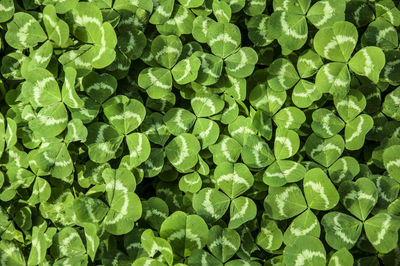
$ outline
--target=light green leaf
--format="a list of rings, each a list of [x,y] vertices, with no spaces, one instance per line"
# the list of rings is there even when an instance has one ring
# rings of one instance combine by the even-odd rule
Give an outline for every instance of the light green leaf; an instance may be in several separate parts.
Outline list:
[[[392,177],[397,181],[399,181],[400,179],[400,145],[392,145],[384,150],[383,155],[383,161],[384,165],[391,177]]]
[[[308,171],[305,176],[303,182],[304,191],[305,197],[310,208],[318,210],[328,210],[334,208],[338,204],[339,200],[339,195],[335,187],[331,182],[325,172],[319,168],[315,168]]]
[[[338,98],[334,98],[334,104],[336,108],[336,109],[341,117],[345,122],[348,122],[352,120],[365,109],[366,105],[366,100],[364,95],[358,90],[350,90],[346,97],[340,99]]]
[[[194,195],[192,203],[195,211],[199,215],[208,222],[214,222],[220,219],[226,212],[230,204],[230,200],[225,194],[221,192],[216,189],[208,188],[204,188]]]
[[[334,163],[341,155],[343,153],[345,144],[343,139],[340,135],[336,135],[330,138],[324,139],[319,137],[314,133],[307,138],[305,145],[306,152],[308,156],[318,163],[326,167],[328,167]]]
[[[43,10],[43,21],[45,28],[50,40],[51,40],[58,46],[64,46],[68,40],[69,34],[69,29],[68,24],[58,17],[56,13],[56,8],[52,5],[46,5],[44,9]]]
[[[195,166],[198,160],[197,154],[200,150],[200,143],[194,135],[187,133],[182,133],[176,137],[167,145],[165,149],[166,155],[168,159],[175,168],[182,171],[186,171],[190,169]]]
[[[275,250],[279,249],[282,244],[283,240],[283,235],[276,222],[272,220],[268,219],[263,216],[263,218],[261,222],[261,227],[256,239],[256,243],[265,250],[268,251]]]
[[[292,157],[298,151],[300,144],[300,140],[298,135],[295,131],[283,128],[278,127],[276,131],[276,133],[274,145],[274,152],[276,159],[280,160],[281,159],[286,159]]]
[[[272,63],[268,69],[269,74],[267,78],[268,84],[272,89],[278,91],[287,90],[291,88],[296,84],[299,79],[299,77],[292,63],[288,60],[283,58],[279,58]]]
[[[318,238],[311,236],[300,236],[291,243],[284,248],[283,255],[283,262],[287,265],[326,265],[326,252],[322,243]]]
[[[220,57],[225,58],[230,55],[234,53],[241,43],[241,36],[239,28],[236,25],[228,23],[221,23],[219,22],[211,25],[207,34],[207,43],[210,47],[213,54]]]
[[[340,212],[333,211],[328,213],[324,215],[321,221],[326,233],[325,238],[327,243],[334,249],[339,250],[343,248],[350,249],[356,244],[361,234],[363,225],[362,222],[351,216]]]
[[[214,225],[210,230],[207,242],[207,246],[213,255],[221,261],[224,262],[228,261],[238,250],[240,246],[240,236],[235,230],[228,228],[224,228],[218,225]]]
[[[312,236],[319,238],[321,230],[320,225],[318,219],[311,209],[309,209],[304,212],[295,218],[294,219],[286,230],[284,234],[283,240],[286,245],[288,245],[298,238],[298,237],[307,235]]]
[[[367,134],[373,127],[374,122],[371,116],[365,114],[361,114],[354,119],[347,123],[345,130],[345,135],[346,149],[349,150],[357,150],[363,147],[365,139],[365,137]]]
[[[271,218],[277,220],[283,220],[291,218],[303,212],[307,207],[307,205],[303,195],[299,187],[295,184],[291,184],[281,187],[269,187],[269,192],[267,196],[264,201],[264,208],[267,215]]]
[[[0,22],[2,23],[8,21],[14,15],[15,9],[13,0],[1,0],[0,3],[1,7],[0,16]]]
[[[310,22],[315,26],[320,29],[321,28],[328,27],[336,22],[345,20],[345,14],[346,4],[345,0],[334,1],[330,0],[326,0],[317,2],[311,7],[307,13],[307,17]]]
[[[201,61],[197,57],[192,55],[192,56],[178,62],[173,68],[171,73],[172,73],[175,82],[181,85],[189,83],[196,80],[197,79],[199,70],[201,65]]]
[[[306,173],[305,167],[299,163],[293,161],[287,160],[277,160],[268,167],[263,174],[263,182],[270,186],[277,187],[282,186],[288,183],[296,182],[302,179]]]
[[[99,74],[95,71],[91,72],[82,79],[82,87],[89,96],[95,101],[101,104],[111,96],[115,93],[117,86],[117,81],[115,77],[107,73]]]
[[[252,174],[245,164],[239,163],[232,164],[230,163],[223,163],[218,165],[215,169],[214,176],[216,183],[221,190],[226,193],[229,197],[234,198],[242,194],[246,191],[252,186],[254,182],[254,178]]]
[[[347,65],[343,63],[333,62],[335,63],[329,63],[321,67],[318,72],[316,76],[315,83],[316,88],[322,93],[329,93],[336,98],[341,98],[347,95],[350,88],[350,83],[351,79],[349,71]]]
[[[372,81],[375,83],[378,83],[380,73],[383,68],[385,64],[385,56],[382,50],[378,47],[368,46],[370,47],[365,47],[357,52],[352,58],[349,62],[349,66],[352,71],[359,75],[368,77]]]
[[[229,222],[228,227],[229,228],[235,229],[239,227],[243,224],[254,219],[255,218],[257,213],[257,209],[256,205],[252,199],[245,197],[241,196],[232,200],[230,207],[230,218]]]
[[[140,72],[139,76],[138,81],[139,86],[145,90],[151,98],[155,99],[159,99],[164,97],[168,95],[172,88],[172,78],[171,73],[168,69],[156,67],[152,68],[146,68]]]
[[[193,109],[193,110],[197,117],[209,117],[220,112],[224,107],[225,103],[219,96],[215,94],[201,93],[196,93],[194,97],[191,100],[191,105]]]
[[[159,34],[152,42],[151,47],[151,51],[154,56],[155,60],[162,66],[169,69],[173,67],[176,63],[182,51],[182,45],[181,41],[177,36],[173,35],[165,36]]]
[[[273,154],[267,143],[261,138],[255,135],[248,136],[242,149],[241,156],[244,163],[248,166],[252,168],[262,168],[272,163],[275,159]]]
[[[75,88],[75,84],[76,78],[77,73],[75,69],[71,67],[66,67],[64,70],[65,76],[64,83],[62,87],[62,100],[68,107],[73,108],[81,108],[85,105],[83,101],[76,92]]]
[[[352,255],[347,249],[343,248],[334,253],[330,258],[328,266],[345,265],[353,265],[354,263],[354,259]]]
[[[348,211],[361,220],[364,221],[366,220],[369,214],[377,202],[378,198],[378,191],[374,183],[370,180],[363,177],[358,179],[354,182],[350,181],[345,181],[340,184],[339,189],[340,199],[342,203]]]

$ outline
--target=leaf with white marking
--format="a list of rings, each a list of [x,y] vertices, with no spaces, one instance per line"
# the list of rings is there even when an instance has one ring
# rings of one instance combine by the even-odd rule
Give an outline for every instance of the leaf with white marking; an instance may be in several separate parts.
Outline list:
[[[90,257],[92,260],[93,262],[95,259],[96,253],[100,243],[100,240],[97,234],[98,232],[98,226],[94,224],[85,224],[84,229],[86,240],[86,246],[87,252]]]
[[[297,108],[292,106],[291,106],[280,110],[280,111],[273,116],[273,120],[277,126],[278,127],[295,130],[299,129],[306,120],[306,116],[305,116],[304,112]]]
[[[283,263],[286,265],[294,265],[298,266],[309,265],[326,265],[326,252],[322,242],[318,238],[311,236],[301,236],[296,238],[293,242],[286,246],[283,252]]]
[[[192,203],[195,211],[199,215],[208,222],[214,222],[220,219],[226,212],[228,208],[230,203],[230,199],[223,193],[216,189],[208,188],[204,188],[194,195]]]
[[[114,128],[109,125],[105,123],[99,122],[91,124],[88,128],[88,135],[87,140],[85,143],[89,150],[88,153],[91,160],[98,163],[103,163],[108,161],[114,158],[117,151],[123,139],[123,138]]]
[[[64,138],[66,143],[69,143],[78,141],[85,142],[88,134],[87,128],[84,125],[80,119],[73,119],[68,122],[67,129],[67,133]]]
[[[315,26],[319,29],[326,27],[328,27],[338,21],[344,21],[345,17],[346,1],[344,0],[324,0],[315,3],[307,12],[307,19]]]
[[[266,46],[271,43],[274,39],[270,37],[269,24],[269,18],[270,17],[265,14],[259,14],[261,15],[257,15],[250,18],[247,24],[248,36],[255,46],[259,46],[263,47]]]
[[[202,249],[206,244],[209,232],[208,226],[205,222],[200,216],[196,215],[188,215],[181,211],[177,211],[172,214],[165,220],[161,226],[160,232],[160,236],[165,239],[170,243],[175,254],[185,257],[190,256],[191,252],[196,249]]]
[[[0,22],[2,23],[7,21],[14,16],[15,9],[13,0],[1,0],[0,3]]]
[[[168,110],[168,112],[163,116],[163,120],[168,130],[172,134],[176,136],[182,133],[188,132],[192,127],[193,126],[196,119],[196,117],[194,114],[187,110],[182,108],[172,108]]]
[[[285,232],[283,238],[284,243],[287,245],[293,242],[298,237],[307,235],[312,236],[319,238],[321,230],[319,221],[315,214],[309,209],[304,212],[295,218],[293,220],[288,227]]]
[[[400,87],[398,87],[386,95],[385,99],[382,105],[382,112],[386,115],[395,120],[400,121]]]
[[[398,45],[398,35],[396,30],[394,26],[389,22],[383,19],[377,19],[369,24],[368,27],[362,37],[363,46],[376,46],[381,48],[382,50],[387,51],[394,50]]]
[[[81,86],[90,97],[95,101],[100,104],[101,104],[111,96],[115,93],[117,86],[117,81],[115,77],[107,73],[99,74],[93,71],[86,75],[82,80]]]
[[[34,131],[37,136],[41,137],[45,137],[47,138],[56,136],[63,132],[67,126],[68,122],[68,114],[64,104],[60,103],[55,103],[42,108],[37,115],[38,116],[29,122],[29,128]]]
[[[151,46],[151,51],[154,56],[155,60],[162,66],[166,68],[171,69],[176,63],[182,51],[182,42],[177,36],[173,35],[166,36],[162,35],[159,35],[152,41]]]
[[[297,69],[301,78],[307,78],[313,76],[323,64],[323,62],[320,56],[315,52],[312,49],[308,49],[300,55],[297,61]]]
[[[149,20],[150,24],[162,24],[166,22],[170,17],[172,14],[174,6],[174,0],[170,0],[164,1],[156,0],[158,1],[154,1],[154,6],[155,4],[154,10]]]
[[[264,208],[267,215],[271,218],[277,220],[283,220],[291,218],[303,212],[307,207],[307,205],[301,190],[296,184],[285,185],[287,186],[277,187],[269,187],[268,194],[264,201]]]
[[[391,251],[398,246],[398,234],[400,227],[400,220],[398,216],[394,216],[384,212],[376,215],[365,221],[365,229],[366,235],[368,239],[376,250],[381,253],[387,253]]]
[[[214,16],[216,17],[218,22],[223,23],[229,23],[229,22],[231,19],[232,11],[230,7],[226,2],[217,0],[219,1],[213,1],[212,6]]]
[[[118,46],[121,51],[122,52],[130,58],[128,59],[134,60],[140,58],[147,44],[147,39],[144,33],[140,30],[136,28],[129,28],[126,32],[126,34],[122,34],[118,36]]]
[[[102,172],[102,176],[106,184],[106,197],[110,208],[106,216],[103,221],[106,231],[114,235],[120,235],[125,234],[132,230],[136,221],[142,216],[142,206],[139,198],[135,192],[136,184],[135,178],[131,171],[124,168],[119,168],[116,170],[108,168]]]
[[[200,176],[197,172],[193,172],[185,175],[180,178],[179,183],[179,189],[184,192],[187,193],[187,192],[191,193],[195,193],[199,191],[201,189],[202,185],[202,180]]]
[[[192,25],[195,17],[191,10],[184,7],[180,5],[175,5],[173,12],[170,18],[164,23],[156,25],[157,29],[160,34],[167,35],[175,35],[179,36],[183,34],[192,34]]]
[[[22,68],[23,72],[27,67],[25,66],[29,65],[28,68],[46,68],[48,65],[53,55],[53,44],[49,41],[47,41],[35,50],[31,50],[30,54],[29,55],[29,59],[25,62],[24,63]]]
[[[166,155],[171,164],[177,169],[182,171],[186,171],[194,167],[197,163],[198,159],[197,155],[200,150],[200,143],[194,135],[187,133],[182,133],[170,141],[165,148]]]
[[[238,160],[241,153],[242,147],[239,142],[235,140],[235,139],[225,135],[221,135],[218,142],[215,144],[210,146],[209,149],[213,156],[213,159],[214,163],[218,165],[226,162],[233,163],[237,161]]]
[[[306,171],[305,167],[299,163],[293,161],[287,160],[277,160],[268,167],[262,175],[263,181],[267,185],[275,187],[279,187],[284,185],[288,183],[296,182],[304,178]]]
[[[119,133],[124,134],[128,134],[140,126],[143,121],[146,114],[146,110],[143,104],[136,99],[132,99],[124,98],[123,102],[116,103],[112,103],[104,107],[104,113],[110,123]]]
[[[204,0],[178,0],[178,2],[186,8],[196,8],[201,6],[204,2]]]
[[[347,265],[354,265],[354,259],[352,255],[346,248],[342,248],[334,253],[330,258],[328,266]]]
[[[165,154],[163,149],[159,148],[152,148],[151,151],[149,158],[142,164],[142,168],[144,172],[144,176],[147,177],[153,177],[157,175],[162,171],[164,164],[164,160]]]
[[[197,117],[209,117],[220,112],[224,108],[225,102],[218,95],[209,93],[196,93],[192,99],[191,100],[191,105],[193,109],[193,110]]]
[[[343,153],[345,144],[343,139],[340,135],[336,135],[330,138],[324,139],[319,137],[314,133],[307,138],[305,145],[306,152],[308,156],[318,163],[326,167],[328,167],[336,161],[341,155]]]
[[[237,198],[233,199],[230,205],[230,218],[229,222],[228,227],[229,228],[235,229],[239,227],[243,224],[254,219],[255,218],[257,213],[257,209],[256,205],[253,200],[247,197],[242,196]]]
[[[389,173],[391,177],[393,177],[396,181],[400,181],[400,145],[392,145],[384,150],[383,155],[383,162],[385,167]]]
[[[257,109],[264,111],[269,115],[272,116],[281,108],[285,101],[287,97],[286,91],[277,91],[272,89],[265,84],[260,84],[255,86],[250,93],[249,99],[251,104]]]
[[[316,76],[315,83],[316,88],[322,93],[329,93],[336,98],[341,98],[347,95],[349,91],[351,78],[350,73],[346,64],[337,62],[336,62],[326,64],[320,68]]]
[[[7,149],[9,149],[14,146],[17,142],[17,123],[12,119],[8,117],[6,118],[7,124],[7,125],[4,137],[5,139],[5,143],[7,147]]]
[[[207,53],[201,51],[197,51],[193,54],[196,56],[200,59],[201,63],[197,79],[194,81],[200,84],[205,86],[212,85],[218,82],[221,76],[222,71],[223,67],[223,61],[220,57]]]
[[[51,249],[57,257],[65,257],[63,256],[72,257],[77,256],[84,255],[86,251],[81,238],[77,231],[71,227],[65,227],[54,236],[53,240],[53,244]]]
[[[297,50],[303,47],[307,40],[308,36],[308,29],[307,22],[306,18],[302,12],[293,12],[283,11],[282,9],[278,10],[275,9],[276,11],[272,13],[268,22],[269,24],[268,28],[271,33],[271,39],[277,39],[279,43],[286,52],[283,54],[287,54],[293,50]],[[299,9],[301,7],[296,7]],[[294,3],[291,4],[294,6]],[[305,8],[308,9],[308,7]]]
[[[354,119],[350,121],[346,124],[345,131],[345,135],[346,149],[349,150],[357,150],[363,147],[365,139],[365,137],[370,130],[372,129],[374,122],[371,116],[370,116],[366,114],[361,114]]]
[[[28,13],[20,12],[14,14],[13,20],[7,24],[7,30],[5,35],[5,39],[8,44],[12,47],[16,49],[22,50],[28,48],[35,47],[39,42],[43,42],[48,38],[37,20],[33,16]]]
[[[68,40],[69,34],[69,29],[68,24],[58,17],[56,13],[56,8],[52,5],[46,5],[44,9],[43,10],[43,23],[50,40],[54,42],[57,46],[64,46]]]
[[[383,0],[385,1],[380,1],[376,3],[375,4],[376,17],[378,18],[382,18],[386,20],[395,26],[399,26],[400,24],[400,12],[398,8],[396,7],[394,2],[389,0]]]
[[[208,265],[223,266],[223,265],[220,260],[219,260],[212,255],[208,252],[202,249],[197,249],[192,252],[187,261],[188,265],[194,265],[199,264],[199,262],[204,265]],[[180,264],[175,264],[178,265]]]
[[[339,158],[336,162],[331,165],[328,170],[330,179],[331,179],[333,183],[338,184],[339,184],[344,181],[350,180],[351,181],[360,171],[360,166],[358,162],[355,158],[349,156],[346,156]]]
[[[36,265],[44,262],[45,260],[46,254],[48,247],[48,240],[44,237],[47,226],[44,224],[42,224],[38,226],[33,226],[32,231],[32,245],[33,245],[29,255],[28,261],[28,265]]]
[[[231,136],[236,140],[242,145],[244,145],[246,141],[247,138],[252,135],[256,135],[256,130],[252,125],[252,119],[249,117],[245,117],[241,115],[237,117],[237,119],[228,125],[228,130]]]
[[[92,69],[92,61],[93,55],[90,50],[92,46],[90,45],[83,45],[78,48],[79,49],[66,51],[62,53],[58,59],[61,64],[65,67],[71,67],[76,69],[78,74],[78,76],[83,76],[89,73]]]
[[[202,16],[198,15],[194,20],[193,23],[193,27],[192,34],[194,39],[200,43],[207,43],[207,37],[209,30],[210,26],[215,23],[217,23],[212,19],[207,16]]]
[[[218,124],[214,121],[209,119],[203,118],[198,118],[195,123],[193,129],[192,134],[196,136],[199,140],[203,150],[211,145],[215,144],[218,139],[220,133],[220,129]]]
[[[33,187],[32,193],[28,201],[29,204],[34,205],[40,202],[45,202],[50,198],[51,192],[51,188],[49,184],[45,179],[38,177],[36,177]]]
[[[362,232],[363,225],[361,221],[349,215],[339,212],[334,211],[328,213],[324,215],[321,221],[326,233],[325,238],[328,245],[337,250],[339,250],[343,248],[350,249],[356,244]]]
[[[354,182],[350,181],[345,181],[340,184],[339,189],[340,199],[342,203],[348,211],[361,220],[365,221],[377,202],[378,198],[378,191],[374,183],[370,180],[363,177],[358,179]]]
[[[303,184],[305,197],[310,208],[318,210],[329,210],[335,207],[339,202],[339,194],[334,186],[324,171],[319,168],[315,168],[308,171],[305,176],[303,180]]]
[[[142,233],[141,238],[141,243],[143,247],[149,255],[151,257],[155,257],[155,256],[159,251],[162,255],[163,256],[158,258],[168,263],[168,265],[172,265],[173,257],[173,253],[172,248],[168,241],[162,238],[158,237],[155,236],[153,231],[151,229],[147,229]]]
[[[22,90],[27,95],[29,95],[29,99],[33,107],[41,107],[50,105],[61,100],[61,95],[59,87],[57,82],[52,73],[47,70],[43,68],[39,68],[28,72],[25,77],[27,81],[23,83]]]
[[[298,135],[295,131],[284,128],[280,128],[278,127],[276,131],[276,133],[274,145],[274,152],[276,159],[280,160],[289,158],[296,154],[299,148],[300,144],[300,140]]]
[[[280,58],[273,62],[268,69],[269,74],[267,78],[268,84],[273,90],[280,91],[287,90],[291,88],[296,84],[299,79],[298,73],[297,73],[295,68],[291,62],[288,59]]]
[[[266,142],[261,138],[255,135],[251,135],[247,137],[247,138],[242,149],[241,156],[244,163],[251,168],[263,168],[272,163],[275,159],[273,154],[270,148]]]
[[[136,167],[147,160],[150,155],[151,148],[150,143],[145,134],[141,133],[132,133],[126,136],[126,141],[129,151],[128,159],[130,167]]]
[[[312,115],[313,120],[311,124],[311,127],[314,133],[323,138],[330,138],[334,136],[340,132],[344,127],[345,123],[331,111],[327,109],[323,108],[322,108],[315,110]]]
[[[220,187],[222,191],[226,193],[229,197],[234,198],[242,194],[249,189],[250,189],[254,182],[254,178],[252,174],[246,165],[241,163],[237,163],[233,164],[229,163],[221,163],[215,168],[214,177],[216,184]]]
[[[229,56],[225,60],[225,69],[229,75],[238,78],[245,78],[249,76],[253,73],[255,66],[258,61],[258,56],[254,49],[246,47],[241,48],[235,53]]]
[[[319,55],[323,57],[332,61],[345,62],[349,60],[354,49],[357,43],[358,37],[358,33],[356,27],[352,23],[344,21],[340,21],[333,24],[333,26],[320,29],[315,35],[314,44],[314,48]]]
[[[228,261],[232,256],[236,254],[240,246],[240,236],[235,230],[228,228],[224,228],[219,225],[216,225],[211,228],[210,229],[208,238],[207,242],[207,246],[211,253],[217,258],[221,261],[224,262]]]
[[[71,184],[73,176],[70,176],[74,169],[73,163],[71,157],[65,144],[63,143],[52,143],[38,150],[37,159],[37,164],[40,170],[51,173],[52,176],[60,179]]]
[[[207,36],[207,43],[210,47],[213,54],[222,58],[225,58],[230,55],[234,53],[241,43],[241,36],[239,28],[236,25],[228,23],[223,23],[217,22],[219,23],[212,24],[209,29]]]
[[[66,105],[71,108],[81,108],[85,105],[83,101],[76,92],[75,87],[76,77],[77,73],[75,69],[71,67],[66,67],[64,70],[65,77],[64,79],[64,83],[62,87],[62,99],[65,104]]]
[[[313,102],[314,102],[318,100],[322,97],[322,93],[316,88],[315,84],[309,81],[302,79],[297,82],[297,83],[294,88],[291,96],[293,102],[297,107],[302,108],[306,108],[313,104]]]
[[[81,195],[73,201],[73,206],[74,212],[78,221],[82,223],[88,223],[99,224],[108,212],[108,207],[102,200],[86,196],[87,195]]]
[[[385,56],[383,52],[380,48],[372,46],[368,46],[361,49],[353,56],[349,62],[350,69],[358,75],[365,76],[375,83],[378,83],[379,77],[381,71],[385,65]]]
[[[334,98],[334,104],[341,118],[346,122],[348,122],[352,120],[356,117],[365,109],[366,105],[366,100],[364,95],[358,90],[350,90],[348,94],[343,98]]]
[[[180,85],[186,84],[196,80],[197,79],[199,70],[201,65],[201,61],[197,57],[192,55],[192,56],[178,62],[173,68],[171,72],[175,82],[179,84]]]
[[[263,215],[261,223],[260,231],[257,236],[256,241],[257,244],[265,250],[268,251],[276,250],[280,248],[282,244],[283,240],[283,235],[276,222],[267,218]]]
[[[140,72],[138,80],[138,85],[145,90],[150,97],[154,99],[159,99],[164,97],[168,95],[172,88],[172,78],[171,73],[168,69],[156,67],[152,68],[146,68]]]
[[[265,0],[248,0],[250,1],[246,1],[246,5],[244,8],[244,13],[249,16],[252,17],[257,15],[262,14],[266,7],[267,3],[267,1]]]
[[[23,266],[26,265],[25,257],[24,256],[21,249],[20,248],[17,244],[11,241],[5,240],[7,239],[2,239],[0,242],[0,261],[1,261],[3,265]]]

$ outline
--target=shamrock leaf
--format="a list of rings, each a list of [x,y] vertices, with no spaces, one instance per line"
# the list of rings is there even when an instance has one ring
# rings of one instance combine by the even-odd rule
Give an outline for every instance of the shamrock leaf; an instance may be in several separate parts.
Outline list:
[[[210,228],[207,242],[207,246],[213,255],[221,261],[224,262],[228,261],[237,251],[240,245],[240,237],[238,233],[234,230],[229,228],[224,228],[218,225],[217,225]]]
[[[292,243],[285,247],[283,254],[283,259],[284,263],[291,265],[292,264],[309,264],[322,265],[326,264],[326,252],[322,243],[319,239],[312,236],[300,236],[292,242]]]
[[[378,83],[379,79],[380,72],[383,68],[385,64],[385,58],[384,54],[380,48],[371,46],[369,47],[365,47],[357,52],[351,59],[349,62],[349,66],[352,71],[359,75],[365,76],[375,83]]]
[[[180,170],[184,171],[188,170],[196,165],[198,159],[197,155],[200,150],[200,143],[194,135],[187,133],[182,133],[169,142],[169,143],[166,147],[166,155],[168,159],[174,167]]]
[[[234,198],[242,194],[246,191],[252,186],[254,182],[254,178],[247,166],[241,163],[237,163],[233,164],[229,163],[222,163],[215,168],[214,177],[217,184],[221,189],[222,191],[226,193],[229,197]]]

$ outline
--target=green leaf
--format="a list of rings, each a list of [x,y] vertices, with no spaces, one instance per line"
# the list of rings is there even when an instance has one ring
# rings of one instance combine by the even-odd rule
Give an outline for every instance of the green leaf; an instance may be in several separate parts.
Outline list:
[[[316,34],[314,40],[314,48],[319,55],[323,57],[332,61],[345,62],[349,60],[354,49],[357,43],[358,37],[358,33],[356,27],[352,23],[344,21],[340,21],[335,23],[330,27],[320,29]]]
[[[365,47],[357,52],[351,59],[349,62],[349,66],[352,71],[359,75],[368,77],[372,81],[375,83],[378,83],[379,77],[381,71],[385,65],[385,56],[382,50],[378,47],[368,46],[370,47]]]
[[[363,225],[362,222],[351,216],[340,212],[333,211],[328,213],[324,215],[321,221],[326,233],[325,238],[327,243],[334,249],[339,250],[343,248],[350,249],[356,244],[361,234]]]
[[[215,114],[220,112],[224,108],[225,102],[218,96],[214,94],[202,93],[196,93],[194,97],[191,100],[191,105],[193,109],[193,110],[197,117],[209,117]]]
[[[172,72],[171,72],[175,82],[179,84],[180,85],[186,84],[194,81],[197,79],[199,70],[201,65],[201,61],[197,57],[192,55],[192,56],[180,61],[173,67]]]
[[[287,90],[291,88],[296,84],[299,79],[299,77],[292,63],[288,59],[279,58],[272,63],[268,69],[269,74],[267,80],[270,87],[274,90],[278,91]]]
[[[336,135],[330,138],[324,139],[319,137],[313,133],[307,139],[305,145],[306,152],[308,156],[318,163],[326,167],[328,167],[334,163],[341,155],[343,153],[345,144],[343,139],[340,135]]]
[[[398,232],[400,228],[400,220],[397,216],[393,216],[389,214],[385,213],[380,213],[365,221],[365,229],[366,235],[368,239],[372,244],[377,251],[383,253],[387,253],[396,248],[398,241]]]
[[[307,13],[307,17],[310,22],[315,26],[320,29],[321,28],[328,27],[336,22],[345,20],[345,14],[346,2],[343,0],[335,1],[325,0],[317,2],[311,7]]]
[[[328,210],[334,208],[339,202],[339,194],[334,186],[329,179],[325,172],[319,168],[315,168],[308,171],[305,176],[303,182],[304,191],[305,197],[310,208],[318,210]]]
[[[257,213],[257,209],[256,205],[252,199],[245,197],[241,196],[232,200],[230,207],[230,220],[228,225],[228,229],[229,228],[235,229],[239,227],[243,224],[254,219],[255,218]]]
[[[142,215],[142,206],[138,195],[134,192],[136,185],[135,177],[133,175],[130,171],[124,168],[119,168],[116,170],[108,168],[103,171],[102,176],[106,184],[106,194],[108,203],[110,207],[108,212],[103,221],[106,231],[114,235],[120,235],[125,234],[132,230],[134,224]]]
[[[210,229],[207,242],[207,246],[213,255],[221,261],[224,262],[228,261],[238,251],[240,244],[240,237],[238,233],[234,230],[229,228],[224,228],[218,225],[215,225]]]
[[[373,127],[374,122],[371,116],[365,114],[361,114],[354,119],[347,123],[345,130],[345,135],[346,149],[349,150],[357,150],[363,147],[365,139],[365,137],[367,134]]]
[[[338,98],[334,98],[334,104],[336,108],[336,109],[341,117],[345,122],[348,122],[352,120],[356,117],[365,109],[366,105],[366,101],[365,97],[360,91],[356,90],[350,90],[346,97],[340,99]]]
[[[396,181],[400,181],[400,155],[399,153],[400,149],[400,145],[394,145],[385,149],[383,153],[383,161],[384,165],[391,177],[393,177]]]
[[[286,245],[290,244],[296,239],[301,236],[307,236],[305,235],[313,236],[319,238],[321,230],[319,221],[315,214],[314,214],[312,210],[308,209],[294,219],[286,230],[284,234],[283,240]]]
[[[69,34],[69,29],[68,24],[58,17],[56,13],[56,8],[52,5],[46,5],[44,9],[43,10],[43,21],[45,28],[50,40],[51,40],[58,46],[64,46],[68,40]]]
[[[275,250],[279,249],[282,244],[283,240],[283,235],[276,222],[272,220],[267,219],[263,217],[262,221],[261,222],[261,227],[256,239],[256,243],[265,250],[268,251]]]
[[[139,76],[138,81],[139,86],[145,90],[151,98],[155,99],[159,99],[164,97],[169,94],[172,88],[172,78],[171,73],[168,69],[156,67],[152,68],[146,68],[140,72]]]
[[[334,136],[340,132],[344,127],[345,123],[331,111],[327,109],[323,108],[322,108],[315,110],[312,115],[313,120],[311,124],[312,129],[315,134],[322,138],[330,138]]]
[[[366,220],[369,214],[377,202],[378,198],[378,191],[375,185],[372,181],[368,179],[363,177],[358,179],[354,182],[350,181],[345,181],[340,184],[339,189],[340,199],[342,203],[348,211],[361,220],[364,221]]]
[[[151,51],[154,56],[155,60],[162,66],[169,69],[173,67],[176,63],[182,51],[182,44],[180,40],[177,36],[173,35],[165,36],[159,34],[152,42],[151,47]]]
[[[82,79],[82,87],[89,96],[95,101],[101,104],[111,96],[115,93],[117,86],[117,81],[114,76],[106,73],[99,74],[95,71],[91,72]]]
[[[351,181],[360,171],[360,166],[358,162],[355,158],[349,156],[346,156],[339,158],[336,162],[331,165],[328,170],[330,178],[334,184],[339,184],[344,181],[349,180]]]
[[[168,241],[171,245],[173,249],[174,253],[185,257],[190,256],[193,250],[203,248],[206,244],[208,237],[209,231],[207,225],[201,217],[197,215],[188,215],[181,211],[177,211],[172,214],[165,220],[161,226],[160,232],[160,236]]]
[[[299,109],[295,107],[286,107],[288,108],[281,109],[278,113],[274,115],[273,119],[278,128],[280,127],[283,128],[296,130],[300,128],[304,122],[305,122],[306,118],[303,112]]]
[[[324,247],[322,243],[319,239],[312,236],[300,236],[287,246],[285,248],[283,252],[283,262],[288,265],[308,265],[306,264],[313,265],[326,265],[326,253]]]
[[[213,54],[220,57],[225,58],[235,52],[239,47],[241,43],[241,37],[239,28],[236,25],[228,23],[221,23],[219,22],[211,25],[207,34],[207,43],[210,47]]]
[[[15,11],[14,2],[11,0],[2,0],[1,2],[0,0],[0,4],[2,7],[0,13],[0,22],[2,23],[8,21],[13,16]]]
[[[341,98],[347,95],[348,91],[349,93],[351,79],[349,71],[347,66],[343,63],[333,62],[335,63],[329,63],[321,67],[318,72],[316,76],[315,83],[316,88],[322,93],[329,93],[336,98]]]
[[[268,167],[263,174],[263,182],[270,186],[277,187],[282,186],[288,183],[296,182],[302,179],[306,173],[305,167],[299,163],[293,161],[287,160],[277,160]]]
[[[203,118],[198,118],[195,123],[193,129],[192,134],[196,136],[200,142],[203,150],[211,145],[215,144],[218,139],[220,131],[220,129],[218,125],[215,121],[209,119]]]
[[[231,55],[225,59],[226,70],[228,74],[234,77],[239,78],[244,78],[250,76],[253,72],[256,65],[258,61],[258,56],[255,50],[249,47],[240,48],[236,53]]]
[[[218,165],[215,169],[214,176],[216,183],[221,190],[226,193],[229,197],[234,198],[242,194],[246,191],[252,186],[254,182],[254,178],[252,174],[245,164],[239,163],[232,164],[230,163],[223,163]]]
[[[208,222],[214,222],[220,219],[226,212],[228,208],[230,203],[230,199],[223,193],[215,189],[208,188],[204,188],[194,195],[192,203],[195,211],[199,215]]]
[[[198,160],[197,155],[200,150],[200,143],[194,135],[187,133],[182,133],[176,137],[172,140],[170,142],[166,147],[166,155],[168,159],[175,168],[182,171],[186,171],[190,169],[195,166]]]
[[[188,131],[193,125],[196,119],[196,117],[194,114],[187,110],[182,108],[172,108],[168,110],[168,112],[163,116],[163,120],[170,133],[176,136],[182,133],[188,132]]]
[[[71,227],[65,227],[55,235],[53,239],[53,243],[52,247],[54,252],[57,257],[71,257],[84,255],[86,251],[81,238],[77,231]]]
[[[270,164],[274,161],[274,157],[272,152],[267,143],[259,137],[255,135],[250,135],[247,139],[242,149],[241,156],[244,163],[248,166],[252,168],[261,168],[265,167]]]
[[[295,131],[283,128],[277,128],[276,133],[274,145],[274,152],[276,159],[280,160],[281,159],[286,159],[293,156],[298,150],[300,145],[300,140],[298,135]]]
[[[5,39],[10,46],[16,49],[22,50],[28,48],[35,47],[39,42],[43,42],[48,38],[37,20],[31,15],[23,12],[19,12],[14,14],[13,20],[7,24],[7,31],[5,35]]]
[[[334,253],[330,258],[328,266],[343,265],[353,265],[354,263],[354,259],[352,255],[347,249],[343,248]]]
[[[285,185],[287,186],[277,187],[269,187],[268,194],[264,201],[264,208],[267,215],[271,218],[277,220],[284,220],[295,216],[303,212],[307,207],[307,205],[305,201],[302,193],[299,187],[295,184]]]
[[[75,69],[71,67],[66,67],[64,70],[65,74],[64,85],[63,83],[62,90],[62,100],[68,107],[73,108],[81,108],[85,105],[84,104],[83,100],[80,98],[75,89],[75,85],[76,77],[77,73]]]

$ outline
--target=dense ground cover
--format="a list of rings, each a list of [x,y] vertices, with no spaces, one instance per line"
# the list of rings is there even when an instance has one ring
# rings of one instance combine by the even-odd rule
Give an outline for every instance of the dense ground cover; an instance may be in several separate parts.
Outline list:
[[[1,65],[0,72],[0,265],[229,265],[380,265],[400,265],[399,234],[400,218],[400,60],[398,29],[400,22],[399,1],[324,0],[90,0],[0,0]]]

